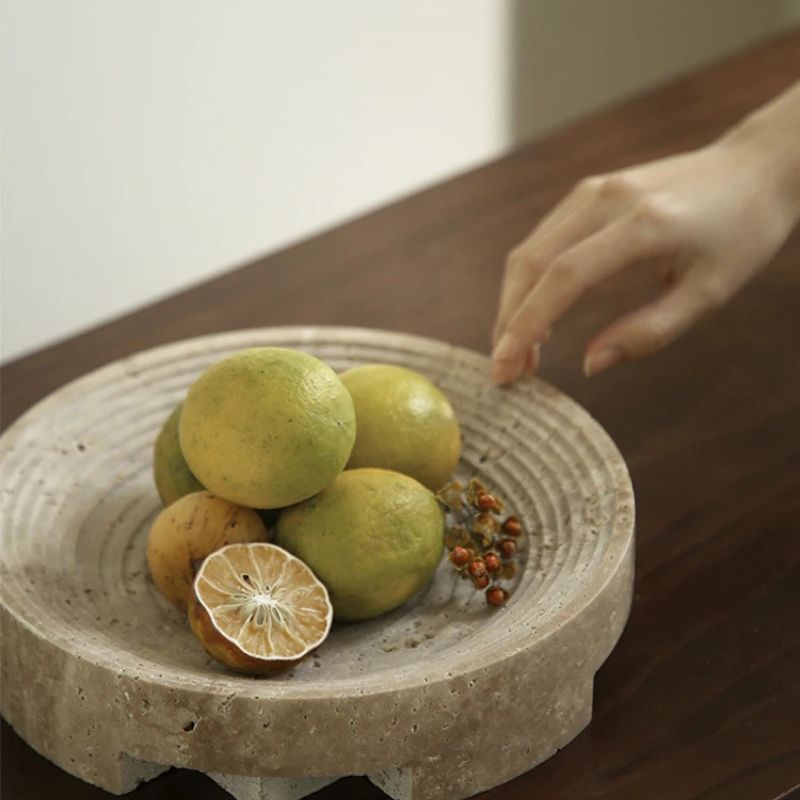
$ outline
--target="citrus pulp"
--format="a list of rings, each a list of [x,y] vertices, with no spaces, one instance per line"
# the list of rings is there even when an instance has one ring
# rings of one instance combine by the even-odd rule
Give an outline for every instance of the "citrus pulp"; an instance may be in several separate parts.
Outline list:
[[[211,656],[231,669],[252,674],[264,674],[294,665],[327,637],[332,622],[332,609],[326,589],[305,564],[279,547],[266,543],[256,544],[232,544],[210,555],[201,566],[194,583],[194,600],[189,609],[189,619],[192,630]]]

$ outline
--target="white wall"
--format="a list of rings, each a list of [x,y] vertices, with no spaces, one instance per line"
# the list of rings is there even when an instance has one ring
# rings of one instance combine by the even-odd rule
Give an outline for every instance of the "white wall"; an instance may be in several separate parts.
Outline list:
[[[603,91],[584,97],[581,79],[564,59],[575,20],[555,11],[557,0],[337,0],[4,0],[2,26],[2,352],[5,360],[77,331],[499,154],[530,130],[539,130],[635,87],[612,78]],[[647,74],[641,83],[662,78],[708,54],[718,54],[786,23],[788,0],[708,0],[705,6],[747,5],[765,9],[756,28],[708,30],[708,45]],[[518,53],[519,22],[563,36],[563,46],[541,49],[546,58],[549,94],[511,73],[525,63]],[[526,103],[538,104],[523,126],[511,92],[522,87]],[[626,26],[619,36],[636,38],[637,31]],[[608,0],[593,0],[594,12]]]

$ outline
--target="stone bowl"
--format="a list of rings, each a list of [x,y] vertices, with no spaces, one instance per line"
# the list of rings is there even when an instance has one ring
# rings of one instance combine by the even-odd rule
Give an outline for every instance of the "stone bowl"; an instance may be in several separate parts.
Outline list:
[[[344,775],[365,775],[393,798],[458,800],[497,785],[532,768],[574,738],[591,720],[593,677],[621,635],[631,603],[634,551],[634,501],[626,465],[609,437],[581,407],[543,381],[531,378],[504,390],[488,384],[486,357],[442,342],[401,334],[350,328],[314,327],[245,330],[183,341],[120,360],[72,382],[30,409],[0,439],[2,486],[2,715],[33,748],[72,774],[119,795],[175,765],[208,773],[237,798],[297,799]],[[429,587],[403,608],[375,621],[336,627],[324,645],[292,671],[265,680],[235,675],[209,659],[193,637],[184,618],[163,600],[149,579],[145,561],[146,531],[160,507],[152,479],[152,446],[159,428],[194,378],[211,363],[239,349],[262,344],[307,350],[339,370],[370,362],[396,363],[425,373],[449,395],[463,427],[462,477],[478,476],[505,498],[528,532],[510,603],[496,611],[444,561]]]

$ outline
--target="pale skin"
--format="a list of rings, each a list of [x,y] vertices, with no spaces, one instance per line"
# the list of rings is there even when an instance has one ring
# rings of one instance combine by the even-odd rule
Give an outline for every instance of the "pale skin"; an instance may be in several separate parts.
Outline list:
[[[800,81],[770,103],[752,114],[721,138],[701,149],[581,181],[508,256],[494,331],[491,376],[495,383],[509,383],[538,368],[540,349],[563,314],[584,294],[628,268],[655,270],[665,287],[658,297],[614,321],[590,340],[584,354],[584,372],[589,377],[627,360],[643,357],[663,349],[709,312],[723,304],[768,264],[800,220]]]

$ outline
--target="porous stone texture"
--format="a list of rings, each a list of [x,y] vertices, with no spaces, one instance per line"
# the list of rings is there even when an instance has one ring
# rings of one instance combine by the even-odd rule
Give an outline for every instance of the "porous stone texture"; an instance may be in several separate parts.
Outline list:
[[[615,645],[627,618],[632,593],[634,509],[631,485],[623,460],[605,432],[574,402],[537,378],[503,390],[488,384],[486,357],[435,341],[405,335],[343,328],[274,328],[203,337],[152,350],[105,367],[62,388],[21,417],[0,439],[0,471],[3,475],[0,592],[2,615],[2,714],[26,741],[65,770],[114,793],[124,793],[173,765],[204,771],[240,799],[301,797],[340,775],[365,775],[396,800],[459,800],[527,771],[565,745],[591,720],[593,675]],[[160,507],[151,476],[152,445],[160,426],[196,376],[211,363],[239,349],[260,345],[295,347],[315,354],[340,371],[362,363],[395,363],[421,371],[447,392],[461,421],[464,439],[460,477],[477,476],[495,488],[525,523],[521,565],[508,606],[496,611],[444,561],[431,584],[410,603],[381,619],[336,628],[325,643],[292,671],[264,680],[235,675],[209,659],[193,637],[183,616],[162,599],[146,574],[146,531]]]

